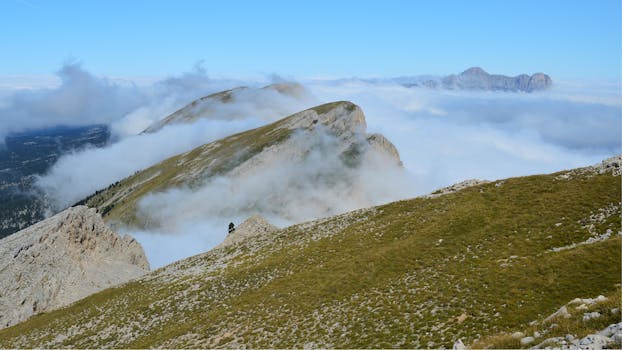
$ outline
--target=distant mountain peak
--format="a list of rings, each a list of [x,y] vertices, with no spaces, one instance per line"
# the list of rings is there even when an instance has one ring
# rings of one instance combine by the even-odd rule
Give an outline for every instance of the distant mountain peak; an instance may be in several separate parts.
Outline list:
[[[488,73],[481,68],[479,67],[471,67],[464,71],[459,75],[464,76],[476,76],[489,75]]]
[[[471,67],[459,74],[453,74],[443,77],[431,78],[427,77],[395,78],[397,82],[407,87],[422,87],[435,89],[458,90],[491,91],[516,92],[533,92],[548,89],[553,83],[551,78],[547,75],[543,73],[536,73],[532,75],[522,74],[513,77],[497,74],[490,74],[480,67]]]

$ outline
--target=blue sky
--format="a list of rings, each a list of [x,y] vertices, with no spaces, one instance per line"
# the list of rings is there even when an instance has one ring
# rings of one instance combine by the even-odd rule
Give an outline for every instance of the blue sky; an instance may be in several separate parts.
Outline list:
[[[53,73],[67,60],[79,60],[87,70],[97,74],[117,76],[164,76],[186,71],[201,59],[209,75],[241,77],[275,74],[298,77],[337,76],[388,76],[456,73],[476,64],[491,72],[511,75],[543,71],[558,79],[621,79],[621,0],[574,1],[568,0],[470,1],[267,1],[75,1],[1,0],[0,5],[0,75],[32,75]]]

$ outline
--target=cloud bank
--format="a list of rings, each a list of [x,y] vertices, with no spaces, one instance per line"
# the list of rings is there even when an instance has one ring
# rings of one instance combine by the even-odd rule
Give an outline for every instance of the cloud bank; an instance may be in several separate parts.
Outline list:
[[[388,83],[376,84],[355,80],[342,81],[311,81],[306,84],[320,101],[347,99],[361,106],[366,113],[369,131],[382,133],[396,145],[407,168],[416,175],[418,188],[422,194],[443,186],[470,178],[491,179],[551,172],[575,167],[591,165],[615,154],[622,153],[620,132],[622,125],[620,100],[609,98],[620,92],[619,85],[606,84],[588,85],[581,89],[576,84],[555,86],[549,91],[534,94],[430,90],[423,88],[410,88]]]
[[[233,87],[241,82],[230,80],[217,80],[209,79],[204,69],[198,64],[191,72],[184,73],[177,77],[172,77],[146,85],[139,85],[128,80],[112,79],[92,75],[77,63],[67,63],[56,73],[59,85],[55,86],[50,82],[42,87],[28,88],[19,85],[7,86],[2,89],[0,96],[0,141],[3,145],[5,136],[10,133],[61,125],[70,126],[79,126],[95,124],[104,124],[109,125],[116,139],[137,134],[149,125],[195,99],[212,93]]]

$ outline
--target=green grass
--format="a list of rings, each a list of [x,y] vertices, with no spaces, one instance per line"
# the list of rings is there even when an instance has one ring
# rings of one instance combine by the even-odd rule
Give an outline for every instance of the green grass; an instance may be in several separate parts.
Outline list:
[[[563,317],[558,317],[548,321],[541,320],[536,324],[519,330],[526,336],[534,336],[534,332],[539,332],[540,336],[536,337],[531,346],[541,343],[548,339],[558,337],[564,338],[568,333],[577,339],[582,338],[587,335],[596,333],[610,325],[615,323],[619,323],[622,318],[620,311],[622,299],[620,285],[614,292],[607,295],[607,300],[603,302],[598,302],[590,305],[584,310],[579,308],[581,303],[567,305],[568,312],[571,316],[567,318]],[[474,343],[472,348],[487,348],[498,349],[521,348],[520,338],[513,337],[510,333],[501,333],[486,337]],[[585,313],[597,311],[603,316],[587,321],[583,321],[582,317]],[[561,345],[553,342],[548,345],[560,347]]]
[[[353,111],[356,107],[356,105],[348,101],[337,101],[335,102],[327,103],[319,106],[313,107],[312,110],[319,114],[324,114],[335,108],[340,105],[345,105],[346,109],[349,111]]]
[[[583,226],[587,218],[598,210],[620,202],[620,178],[607,175],[581,176],[571,180],[556,180],[555,174],[508,179],[499,187],[492,182],[435,198],[420,198],[398,202],[312,224],[288,227],[269,239],[260,237],[226,249],[194,257],[180,263],[180,270],[197,269],[194,274],[169,276],[161,269],[144,280],[101,292],[64,309],[37,316],[21,324],[0,331],[0,347],[55,347],[61,344],[50,340],[72,328],[84,329],[86,333],[70,336],[61,345],[72,347],[218,347],[233,341],[253,347],[301,347],[308,341],[322,347],[359,348],[378,347],[450,347],[459,337],[466,343],[484,339],[495,345],[516,346],[516,341],[503,335],[529,328],[529,323],[544,318],[572,299],[594,297],[600,294],[614,296],[620,293],[620,236],[558,252],[550,249],[584,241],[591,236]],[[620,211],[594,226],[599,233],[607,229],[620,230]],[[581,329],[569,327],[578,334],[600,326],[600,322]],[[133,322],[139,323],[131,332],[122,329]],[[219,260],[228,264],[209,272],[209,267],[220,266]],[[237,252],[242,253],[230,259],[222,255]],[[105,331],[110,333],[103,340],[96,337]],[[345,219],[349,224],[334,229]],[[161,322],[149,324],[161,317]]]

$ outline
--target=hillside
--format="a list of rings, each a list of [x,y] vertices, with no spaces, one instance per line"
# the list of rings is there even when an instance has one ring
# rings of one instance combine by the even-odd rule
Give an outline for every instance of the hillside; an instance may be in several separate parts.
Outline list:
[[[149,272],[149,265],[140,244],[128,236],[122,237],[109,229],[95,210],[81,206],[71,208],[5,238],[0,240],[0,328],[16,324],[37,313],[57,309],[108,287],[125,282]]]
[[[276,83],[257,89],[243,86],[228,90],[223,91],[199,98],[145,129],[142,133],[153,133],[158,131],[168,125],[183,123],[191,123],[201,118],[238,119],[249,117],[244,113],[246,111],[236,106],[236,103],[249,103],[245,100],[252,94],[252,100],[255,105],[262,99],[269,101],[273,97],[290,98],[296,100],[302,99],[305,94],[304,88],[300,84],[294,83]],[[254,108],[261,110],[260,106],[254,105]]]
[[[365,116],[359,107],[349,102],[342,101],[322,105],[303,111],[262,127],[237,134],[203,145],[185,153],[172,157],[116,183],[80,202],[98,209],[110,224],[143,227],[157,219],[146,217],[150,210],[144,210],[142,216],[139,210],[140,201],[148,195],[178,188],[190,189],[194,192],[209,181],[222,176],[231,181],[243,181],[262,172],[275,172],[290,164],[302,167],[305,160],[321,150],[325,168],[312,166],[320,169],[317,174],[311,172],[300,174],[310,179],[292,178],[295,183],[288,185],[285,178],[275,185],[280,189],[271,192],[286,196],[289,188],[311,184],[315,181],[331,190],[339,184],[351,182],[346,173],[348,169],[357,169],[370,153],[379,156],[396,168],[401,164],[397,150],[389,141],[379,134],[367,134]],[[253,203],[255,211],[266,202],[260,195]],[[318,206],[325,205],[325,198],[318,198]],[[330,208],[326,208],[325,212],[331,213]],[[272,179],[280,174],[272,174]],[[248,186],[253,187],[247,180]]]
[[[593,298],[603,294],[612,307],[619,296],[621,279],[620,200],[621,196],[620,157],[596,166],[551,174],[513,178],[475,185],[438,196],[404,200],[276,230],[256,217],[243,227],[259,227],[264,234],[254,235],[244,232],[245,240],[230,239],[229,244],[159,269],[138,280],[97,293],[64,309],[42,314],[16,326],[0,331],[0,347],[137,347],[289,347],[390,348],[451,347],[458,338],[467,344],[530,328],[576,298]],[[619,307],[572,328],[578,338],[620,320]],[[528,346],[513,342],[510,346]],[[583,312],[594,311],[591,305]]]

